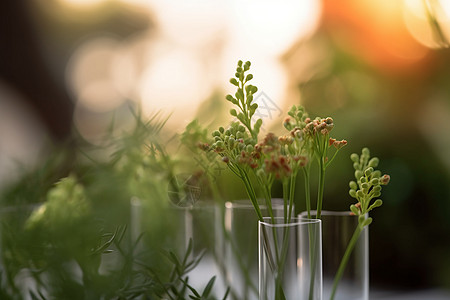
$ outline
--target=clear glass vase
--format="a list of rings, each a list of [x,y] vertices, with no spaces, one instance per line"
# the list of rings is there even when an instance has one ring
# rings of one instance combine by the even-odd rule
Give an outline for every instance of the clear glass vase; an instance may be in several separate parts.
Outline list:
[[[226,285],[230,287],[230,299],[237,300],[254,300],[258,299],[258,218],[254,208],[250,200],[236,200],[238,201],[226,202],[222,225],[224,235],[223,244],[219,257],[223,258],[224,269],[226,274]],[[283,199],[272,199],[272,209],[275,216],[279,217],[283,216],[284,207],[283,203]],[[268,215],[267,206],[261,203],[260,206],[261,212],[264,216]]]
[[[369,234],[367,226],[363,229],[350,255],[342,276],[338,282],[334,283],[335,277],[350,241],[358,225],[358,218],[347,211],[321,211],[322,229],[323,265],[323,295],[324,300],[369,300],[369,250],[368,244]],[[307,213],[303,212],[300,217],[307,218]],[[334,298],[331,298],[333,288],[335,292]],[[317,212],[313,211],[310,213],[315,216]]]
[[[263,222],[259,221],[259,300],[322,300],[322,272],[321,221],[317,219],[293,218],[287,223],[284,218],[276,217],[278,218],[265,218]]]

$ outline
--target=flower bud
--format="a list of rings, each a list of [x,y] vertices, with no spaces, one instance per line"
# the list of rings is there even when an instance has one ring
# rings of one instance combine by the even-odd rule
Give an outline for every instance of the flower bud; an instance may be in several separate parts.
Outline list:
[[[219,127],[219,131],[220,133],[224,133],[224,128],[223,127]]]
[[[375,186],[379,185],[379,179],[377,178],[373,178],[370,182],[371,185]]]
[[[357,183],[354,181],[350,181],[349,186],[352,190],[357,190]]]
[[[365,215],[359,215],[358,220],[360,224],[364,223],[366,220]]]
[[[366,156],[370,156],[370,150],[369,149],[365,147],[365,148],[362,149],[362,154]]]
[[[355,215],[359,215],[359,210],[356,206],[352,204],[350,207],[350,209]]]
[[[366,168],[365,172],[364,170],[365,176],[369,177],[372,173],[374,170],[372,167],[367,167],[369,168]]]
[[[372,190],[375,192],[381,192],[381,188],[382,189],[380,185],[375,185],[377,186],[374,186]]]
[[[223,159],[222,160],[223,162],[228,164],[230,160],[229,161],[229,157],[225,156],[221,158]]]
[[[373,168],[377,167],[379,163],[379,159],[376,157],[375,157],[371,159],[370,160],[368,164],[369,167],[373,167]]]
[[[372,177],[373,178],[380,178],[381,176],[381,171],[377,170],[373,172]]]
[[[235,109],[231,109],[230,112],[231,115],[235,117],[237,116],[237,111]]]
[[[382,176],[380,180],[380,182],[382,185],[386,185],[388,184],[390,180],[390,176],[386,174]]]
[[[350,190],[349,191],[349,195],[354,198],[357,198],[356,191],[352,189]]]
[[[362,176],[363,178],[364,173],[360,170],[356,170],[355,173],[355,178],[359,180]]]
[[[215,137],[219,137],[220,136],[220,132],[217,130],[213,132],[212,136]]]
[[[352,153],[350,157],[353,162],[359,162],[359,157],[356,153]]]
[[[359,198],[363,198],[364,196],[364,194],[362,190],[358,190],[356,193],[357,197]]]
[[[365,182],[361,184],[361,188],[365,190],[368,190],[369,188],[369,184],[366,182]]]
[[[228,143],[231,149],[232,148],[233,148],[235,144],[236,140],[234,138],[230,138],[228,141]]]
[[[235,78],[231,78],[230,81],[230,83],[236,86],[240,85],[239,84],[238,82]]]
[[[364,227],[370,225],[372,222],[372,218],[368,217],[370,218],[368,218],[362,222],[362,226]]]

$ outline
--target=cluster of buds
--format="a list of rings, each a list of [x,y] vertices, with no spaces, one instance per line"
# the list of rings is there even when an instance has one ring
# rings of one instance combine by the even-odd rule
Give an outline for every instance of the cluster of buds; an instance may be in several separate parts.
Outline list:
[[[247,83],[254,78],[252,74],[244,74],[250,69],[251,63],[248,61],[244,63],[239,59],[236,70],[235,77],[230,79],[230,83],[237,87],[237,90],[234,96],[230,94],[226,96],[226,99],[233,104],[239,107],[241,111],[237,111],[236,109],[231,109],[230,114],[235,117],[248,128],[253,138],[257,138],[259,132],[262,125],[262,120],[258,119],[252,127],[251,122],[253,116],[258,108],[258,104],[253,102],[254,95],[259,89],[255,86]]]
[[[309,119],[308,117],[305,121],[306,125],[304,129],[304,134],[308,135],[309,136],[313,136],[317,134],[326,135],[330,133],[330,132],[334,127],[333,119],[330,117],[326,117],[328,118],[317,118],[313,120]]]
[[[290,160],[287,156],[283,155],[271,155],[270,158],[266,159],[264,163],[265,168],[265,172],[274,174],[277,179],[289,177],[292,173],[292,169],[290,165]]]
[[[295,106],[295,105],[289,110],[288,114],[289,116],[284,120],[283,125],[287,130],[291,132],[295,130],[302,130],[306,125],[306,119],[308,118],[308,114],[307,113],[301,105]]]
[[[371,217],[366,218],[366,214],[373,209],[382,205],[382,200],[378,199],[372,202],[373,199],[381,196],[381,186],[389,183],[390,179],[389,175],[381,175],[380,171],[375,169],[378,165],[379,159],[375,157],[370,159],[370,153],[368,148],[363,148],[361,156],[354,153],[351,157],[355,171],[355,177],[356,181],[350,181],[349,186],[350,188],[349,193],[351,197],[355,198],[358,202],[350,206],[352,214],[359,216],[359,223],[361,227],[369,225],[372,221]]]
[[[331,138],[329,140],[329,145],[330,147],[333,146],[337,149],[339,150],[340,149],[347,145],[347,141],[345,139],[340,141],[335,140],[337,139]]]
[[[237,122],[233,122],[229,128],[225,130],[222,126],[217,130],[213,132],[214,143],[211,145],[211,149],[220,154],[236,156],[243,150],[245,149],[246,145],[253,145],[254,143],[253,139],[249,137],[245,127],[241,125]]]

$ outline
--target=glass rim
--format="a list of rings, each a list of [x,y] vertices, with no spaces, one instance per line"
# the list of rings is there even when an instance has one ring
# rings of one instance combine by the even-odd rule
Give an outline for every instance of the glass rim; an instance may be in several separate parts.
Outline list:
[[[262,225],[270,227],[291,227],[301,225],[313,225],[320,224],[322,220],[318,219],[311,219],[296,217],[292,217],[289,223],[272,223],[272,219],[284,221],[284,217],[272,217],[274,218],[268,217],[263,217],[264,222],[260,220],[258,221],[259,225]],[[265,221],[268,220],[269,222]]]
[[[250,199],[239,199],[241,200],[237,200],[227,201],[225,203],[225,208],[230,209],[234,208],[247,209],[254,209],[254,207]],[[282,198],[273,198],[272,201],[272,207],[284,207]],[[267,208],[266,204],[261,201],[264,199],[258,199],[258,203],[261,208]]]

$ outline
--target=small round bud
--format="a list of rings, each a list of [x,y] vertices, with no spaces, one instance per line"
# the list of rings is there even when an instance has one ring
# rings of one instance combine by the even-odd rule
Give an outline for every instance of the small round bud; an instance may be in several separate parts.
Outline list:
[[[379,185],[379,179],[377,178],[373,178],[370,182],[370,183],[372,186],[376,186]]]
[[[246,147],[246,151],[249,152],[253,152],[254,148],[252,145],[247,145]]]
[[[362,222],[362,226],[364,227],[370,225],[372,222],[372,218],[368,217],[370,218],[368,218]]]
[[[213,137],[217,137],[220,136],[220,132],[217,130],[215,130],[212,135]]]
[[[238,62],[238,66],[241,67],[243,63],[242,60],[239,60]]]
[[[240,86],[239,85],[238,81],[234,78],[231,78],[230,81],[230,83],[236,86]]]
[[[366,156],[370,156],[370,150],[369,149],[365,147],[365,148],[362,149],[362,154]]]
[[[223,134],[224,132],[224,127],[219,127],[219,132]]]
[[[375,157],[371,159],[370,160],[368,164],[369,168],[370,167],[376,168],[377,167],[379,163],[379,159],[376,157]]]
[[[237,111],[235,109],[231,109],[230,112],[231,115],[236,117],[237,115]]]
[[[369,177],[372,173],[374,170],[372,167],[368,167],[368,169],[367,167],[364,173],[365,173],[365,176]]]
[[[351,205],[350,208],[350,209],[355,215],[359,215],[359,210],[355,205]]]
[[[226,101],[227,100],[231,102],[233,102],[234,98],[232,95],[228,94],[226,97]]]
[[[358,190],[356,193],[357,197],[362,198],[364,197],[364,194],[362,190]]]
[[[365,219],[366,221],[365,215],[360,215],[358,218],[358,220],[360,224],[364,223]]]
[[[245,80],[248,81],[252,79],[253,79],[253,75],[251,74],[249,74],[247,75]]]
[[[363,178],[364,173],[360,170],[356,170],[355,173],[355,178],[359,180],[362,176]]]
[[[369,184],[366,182],[365,182],[361,184],[361,188],[367,190],[369,189]]]
[[[350,157],[353,162],[359,162],[359,157],[356,153],[352,153]]]
[[[231,147],[229,148],[233,148],[235,144],[236,140],[233,138],[229,138],[228,143],[228,145]]]
[[[357,198],[356,191],[352,189],[350,190],[349,191],[349,195],[354,198]]]
[[[350,181],[349,186],[352,190],[357,190],[357,183],[354,181]]]
[[[229,157],[225,156],[223,158],[222,156],[222,161],[228,164],[230,160]]]
[[[377,170],[375,170],[372,174],[372,178],[380,178],[381,176],[381,171]]]
[[[390,180],[390,176],[386,174],[382,176],[380,180],[380,182],[382,185],[386,185],[388,184]]]

